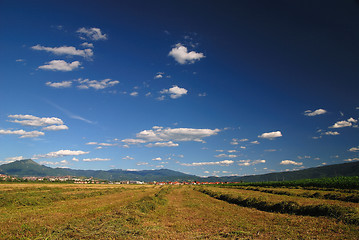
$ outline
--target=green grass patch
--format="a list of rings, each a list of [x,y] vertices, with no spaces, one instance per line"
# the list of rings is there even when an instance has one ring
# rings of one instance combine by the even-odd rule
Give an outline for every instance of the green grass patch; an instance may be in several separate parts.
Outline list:
[[[319,204],[321,205],[300,205],[296,202],[292,201],[282,201],[278,203],[269,202],[262,198],[258,198],[252,197],[245,198],[239,195],[234,196],[234,195],[217,192],[208,189],[202,188],[197,188],[197,190],[214,198],[221,200],[241,206],[255,208],[262,211],[284,213],[300,215],[309,216],[322,216],[331,217],[339,220],[349,224],[359,225],[359,215],[355,208],[335,205]]]

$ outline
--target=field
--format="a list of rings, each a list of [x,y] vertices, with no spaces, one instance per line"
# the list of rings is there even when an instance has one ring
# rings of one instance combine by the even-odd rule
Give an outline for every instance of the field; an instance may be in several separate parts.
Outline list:
[[[124,185],[93,185],[21,183],[23,184],[0,184],[0,239],[359,239],[359,204],[356,199],[359,190],[315,189],[265,186],[184,186]]]

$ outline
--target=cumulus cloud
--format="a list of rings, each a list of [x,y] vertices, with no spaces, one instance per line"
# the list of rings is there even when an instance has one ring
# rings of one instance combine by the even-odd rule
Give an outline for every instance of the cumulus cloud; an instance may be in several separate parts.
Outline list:
[[[63,123],[64,122],[60,119],[55,117],[46,117],[42,118],[31,115],[27,115],[17,114],[15,115],[10,115],[7,117],[12,118],[16,119],[11,121],[11,122],[18,123],[25,126],[37,126],[58,125],[62,125]],[[17,120],[20,119],[22,120]]]
[[[68,156],[76,156],[90,153],[88,152],[87,152],[79,150],[75,151],[71,150],[59,150],[59,151],[47,153],[48,154],[41,154],[35,155],[34,154],[33,159],[44,158],[54,158]]]
[[[172,48],[168,55],[173,57],[177,62],[181,64],[194,63],[195,61],[199,61],[201,59],[205,57],[203,53],[198,53],[194,51],[188,52],[188,49],[180,43],[177,43],[174,48]]]
[[[169,94],[172,99],[176,99],[182,96],[187,94],[188,90],[187,90],[184,88],[179,87],[175,85],[173,85],[173,87],[168,89],[164,89],[159,93],[164,94]]]
[[[128,156],[126,156],[121,159],[128,160],[133,160],[135,158]]]
[[[93,52],[92,49],[82,49],[84,50],[76,49],[76,48],[72,46],[52,47],[46,47],[39,45],[35,45],[37,46],[30,47],[34,50],[36,50],[50,52],[56,55],[66,55],[79,56],[87,58],[89,58],[93,56]]]
[[[338,128],[349,127],[353,126],[353,123],[357,123],[359,121],[353,118],[349,118],[348,120],[339,121],[334,124],[335,125],[328,127],[331,128]]]
[[[280,131],[276,131],[274,132],[264,133],[258,136],[260,138],[262,138],[272,140],[275,138],[282,137],[282,133]]]
[[[255,144],[260,144],[260,142],[258,141],[253,141],[250,143]]]
[[[65,125],[53,125],[49,126],[42,128],[43,130],[52,131],[66,130],[69,128]]]
[[[308,110],[304,112],[304,115],[309,116],[315,116],[327,113],[327,111],[323,109],[318,109],[314,111]]]
[[[205,129],[183,128],[165,128],[156,126],[149,130],[144,130],[136,134],[136,139],[125,139],[121,141],[130,144],[146,143],[153,142],[170,142],[189,141],[204,142],[202,138],[208,137],[219,134],[220,130],[218,129]]]
[[[76,32],[81,34],[81,39],[86,39],[86,38],[90,40],[96,41],[101,40],[107,40],[107,35],[102,33],[100,28],[87,28],[83,27],[76,30],[78,31]],[[83,37],[84,36],[86,37]]]
[[[234,163],[234,161],[230,160],[222,160],[224,161],[210,162],[199,162],[187,163],[183,163],[180,165],[187,166],[197,166],[214,165],[229,165]]]
[[[279,163],[282,165],[295,165],[299,166],[303,164],[302,162],[297,162],[290,160],[284,160]]]
[[[348,151],[353,152],[358,152],[359,150],[359,146],[357,147],[353,147],[348,150]]]
[[[151,160],[155,161],[162,161],[162,158],[160,157],[158,157]]]
[[[39,69],[57,71],[72,71],[78,68],[81,64],[79,61],[74,61],[71,63],[67,63],[66,61],[62,60],[52,60],[46,64],[38,67]]]
[[[87,89],[92,88],[98,90],[104,89],[119,84],[119,81],[116,80],[106,79],[99,81],[96,80],[82,79],[81,78],[76,81],[78,81],[80,85],[77,87],[80,89]]]
[[[37,131],[28,131],[28,132],[24,130],[20,129],[21,130],[6,130],[0,129],[0,135],[20,135],[19,139],[20,138],[33,138],[45,135],[43,132]]]
[[[159,142],[147,144],[146,147],[176,147],[180,145],[176,143],[174,143],[171,141],[167,142]]]
[[[10,115],[7,117],[12,118],[16,120],[11,120],[11,122],[16,123],[18,123],[24,126],[41,127],[43,127],[42,130],[56,131],[61,130],[67,130],[68,128],[63,122],[61,119],[54,117],[44,117],[42,118],[31,115],[26,115],[19,114],[15,115]]]
[[[86,158],[88,159],[84,159],[81,161],[87,162],[102,161],[109,161],[112,159],[106,158]]]
[[[57,88],[67,88],[72,86],[72,81],[64,81],[60,82],[46,82],[46,85],[50,87]]]

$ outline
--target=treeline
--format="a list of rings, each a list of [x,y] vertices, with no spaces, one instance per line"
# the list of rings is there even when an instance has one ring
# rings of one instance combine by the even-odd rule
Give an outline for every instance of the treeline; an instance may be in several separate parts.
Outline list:
[[[228,184],[228,186],[247,186],[268,187],[292,187],[299,188],[297,187],[308,188],[324,188],[328,189],[332,188],[337,189],[359,189],[359,176],[352,177],[336,177],[328,178],[308,179],[288,181],[279,181],[257,182],[247,182]]]

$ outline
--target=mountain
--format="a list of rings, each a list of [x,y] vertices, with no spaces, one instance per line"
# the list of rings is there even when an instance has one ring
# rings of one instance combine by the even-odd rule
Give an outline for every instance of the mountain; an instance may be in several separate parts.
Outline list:
[[[282,172],[265,174],[261,175],[256,175],[237,177],[232,179],[231,181],[236,182],[242,181],[245,182],[254,182],[277,181],[284,181],[304,179],[309,179],[329,177],[346,176],[359,176],[359,162],[350,162],[348,163],[336,164],[332,165],[324,166],[317,167],[294,171]]]
[[[30,176],[36,176],[40,177],[47,176],[63,176],[92,177],[112,181],[131,180],[135,180],[148,182],[153,181],[198,181],[215,182],[219,181],[228,182],[251,182],[274,181],[308,179],[328,177],[345,176],[359,176],[359,162],[355,162],[331,165],[311,168],[295,171],[282,172],[247,176],[210,177],[204,178],[167,169],[135,171],[129,171],[118,169],[114,169],[106,171],[102,170],[77,170],[66,168],[53,168],[44,166],[37,163],[30,159],[12,162],[11,163],[0,165],[0,173],[19,177]]]
[[[115,169],[106,171],[102,170],[77,170],[66,168],[54,168],[48,167],[41,165],[30,159],[21,160],[6,164],[0,165],[0,173],[19,177],[30,176],[44,177],[45,176],[63,176],[92,177],[100,179],[108,180],[113,181],[130,180],[147,181],[145,182],[154,181],[185,181],[190,180],[194,181],[199,179],[199,177],[192,175],[185,174],[180,172],[167,169],[152,170],[134,171],[128,171],[119,169]]]

